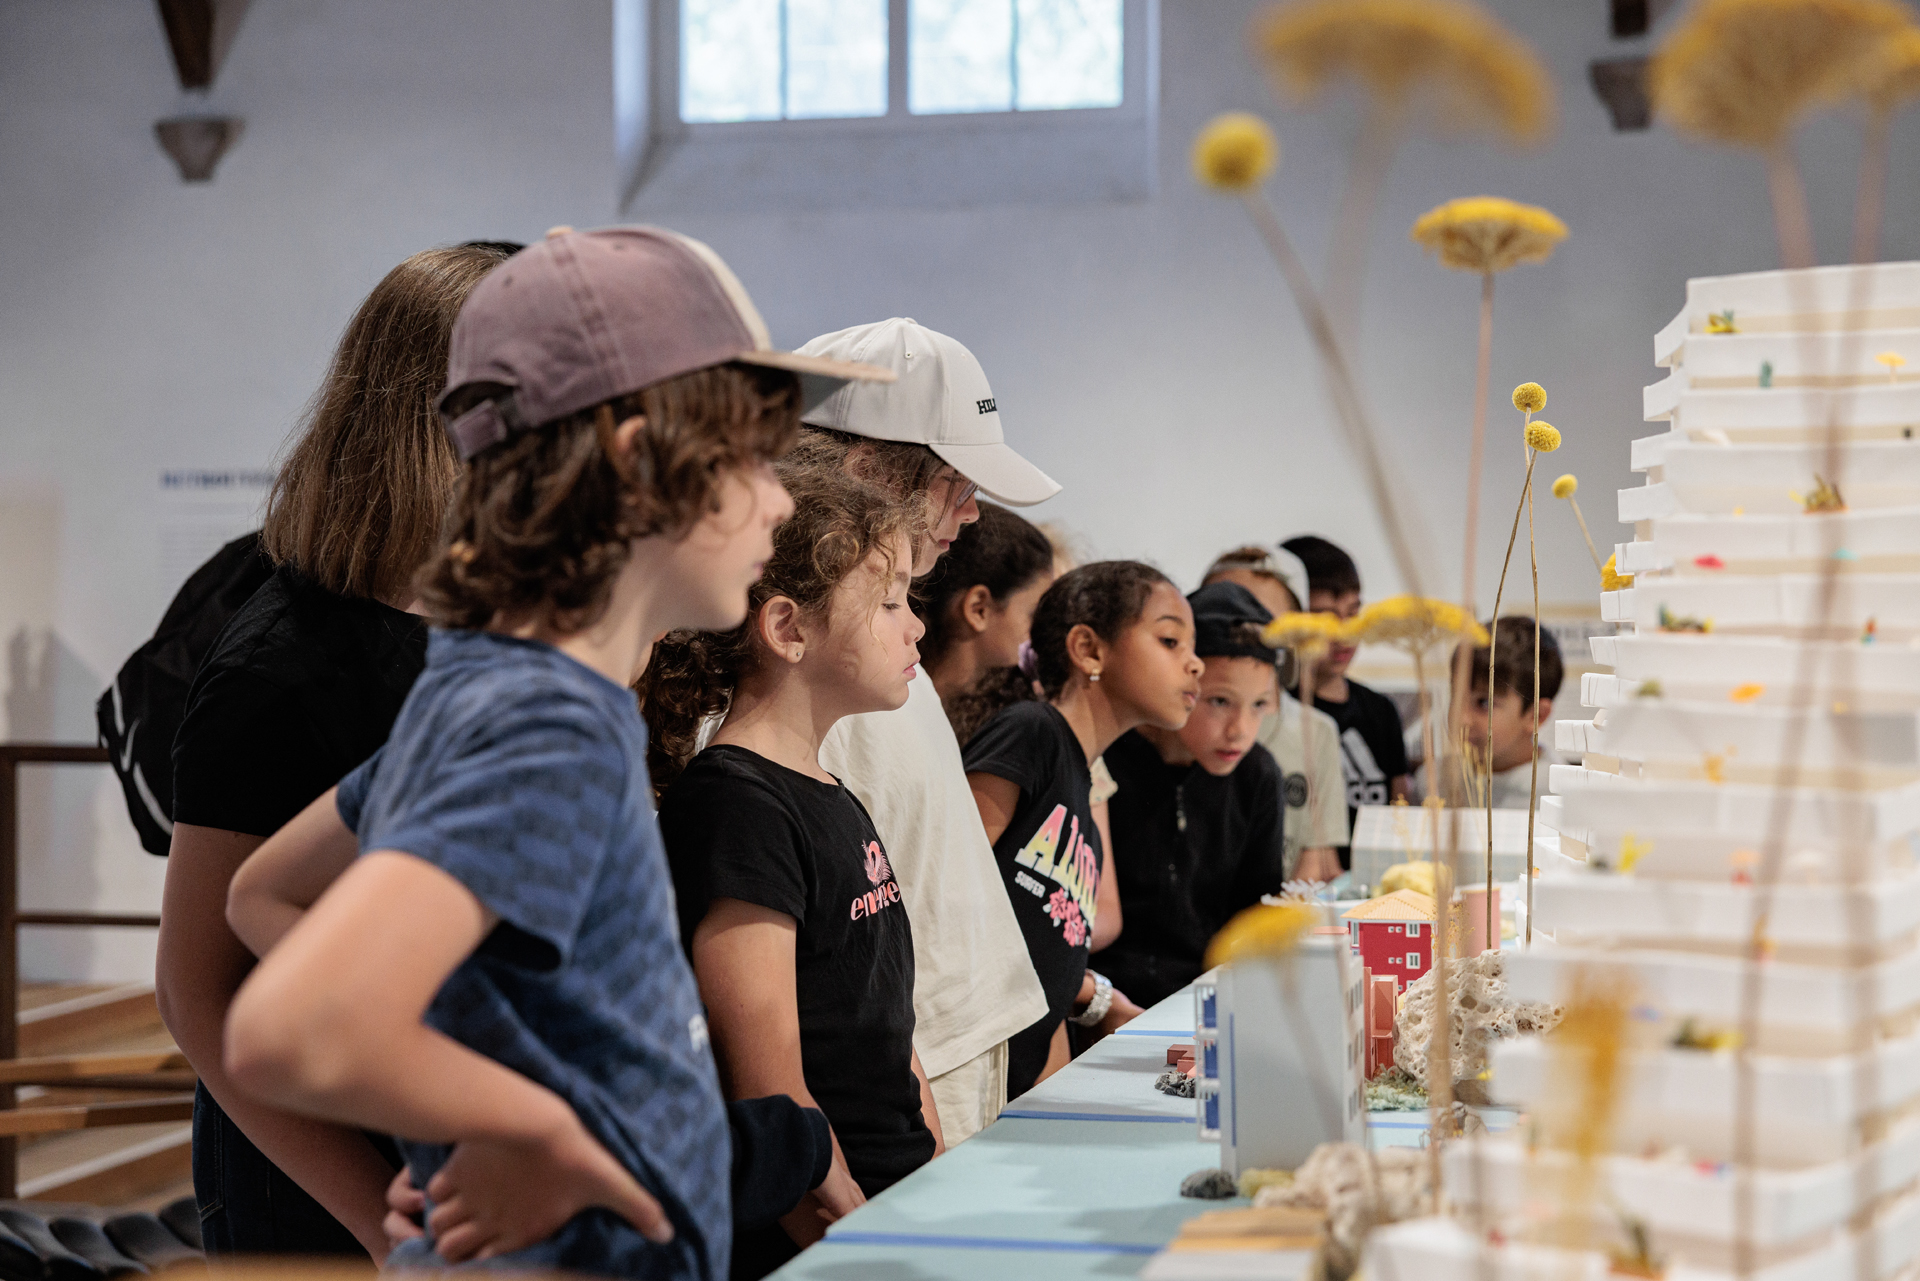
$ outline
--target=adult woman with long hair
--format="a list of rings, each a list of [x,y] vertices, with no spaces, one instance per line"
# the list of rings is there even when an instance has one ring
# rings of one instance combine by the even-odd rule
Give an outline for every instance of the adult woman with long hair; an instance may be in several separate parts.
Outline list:
[[[387,274],[353,315],[269,495],[261,543],[277,570],[230,621],[196,675],[175,745],[174,829],[163,903],[156,976],[161,1015],[199,1076],[192,1141],[195,1190],[209,1253],[386,1254],[384,1193],[399,1163],[389,1143],[355,1130],[304,1119],[258,1104],[232,1088],[221,1063],[227,1007],[255,960],[225,921],[228,886],[237,868],[261,842],[381,746],[425,659],[426,624],[412,612],[414,573],[432,552],[456,479],[456,463],[434,405],[445,383],[452,321],[476,283],[520,247],[501,242],[476,242],[414,254]]]

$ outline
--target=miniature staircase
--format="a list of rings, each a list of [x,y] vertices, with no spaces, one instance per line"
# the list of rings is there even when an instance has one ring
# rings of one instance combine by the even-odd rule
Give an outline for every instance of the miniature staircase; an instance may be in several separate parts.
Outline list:
[[[190,1192],[190,1125],[183,1119],[101,1126],[99,1122],[122,1108],[148,1108],[176,1114],[177,1104],[156,1106],[162,1099],[173,1100],[192,1091],[194,1078],[160,1020],[152,985],[22,984],[18,1050],[23,1060],[56,1055],[112,1055],[101,1066],[113,1074],[141,1072],[170,1087],[164,1092],[106,1088],[84,1078],[72,1086],[26,1086],[17,1091],[21,1110],[63,1110],[60,1123],[80,1126],[19,1138],[17,1195],[23,1200],[70,1202],[149,1211]]]

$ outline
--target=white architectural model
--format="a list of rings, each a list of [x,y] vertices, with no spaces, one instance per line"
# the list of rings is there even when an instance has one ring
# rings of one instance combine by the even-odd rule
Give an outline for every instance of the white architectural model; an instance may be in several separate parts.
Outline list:
[[[1618,570],[1636,581],[1601,598],[1622,634],[1594,641],[1594,658],[1613,672],[1584,676],[1580,697],[1593,719],[1559,723],[1557,746],[1584,755],[1583,766],[1555,766],[1541,816],[1561,844],[1534,884],[1536,946],[1508,962],[1515,997],[1563,1000],[1576,971],[1625,978],[1632,1003],[1608,1147],[1592,1179],[1593,1253],[1569,1251],[1564,1231],[1543,1228],[1574,1177],[1571,1155],[1527,1148],[1527,1135],[1450,1144],[1445,1165],[1448,1214],[1377,1231],[1370,1278],[1603,1278],[1613,1266],[1671,1278],[1752,1275],[1774,1281],[1872,1281],[1910,1273],[1920,1250],[1920,878],[1913,853],[1920,826],[1920,308],[1920,263],[1766,273],[1689,281],[1686,310],[1655,338],[1656,361],[1673,372],[1646,391],[1645,414],[1670,430],[1633,443],[1632,464],[1648,482],[1619,496],[1635,538],[1617,549]],[[1492,1096],[1537,1111],[1569,1085],[1549,1043],[1504,1045],[1494,1059]]]

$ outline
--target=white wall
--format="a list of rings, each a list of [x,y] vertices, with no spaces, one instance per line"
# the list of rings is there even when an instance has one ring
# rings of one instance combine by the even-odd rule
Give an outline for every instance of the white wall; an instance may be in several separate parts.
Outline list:
[[[161,472],[175,468],[259,469],[272,461],[354,304],[389,266],[416,248],[470,237],[534,237],[550,225],[615,219],[609,0],[256,0],[208,105],[246,117],[247,131],[210,186],[183,186],[151,137],[151,121],[182,109],[153,7],[124,0],[0,0],[0,572],[0,639],[7,640],[6,734],[90,740],[92,697],[151,628],[177,583],[163,572]],[[1279,106],[1244,52],[1245,0],[1163,0],[1160,195],[1140,204],[781,212],[742,192],[739,213],[633,211],[710,240],[745,279],[781,342],[900,312],[962,337],[984,361],[1015,442],[1068,487],[1037,514],[1075,527],[1099,554],[1151,557],[1186,581],[1225,545],[1315,530],[1350,545],[1377,594],[1397,586],[1323,402],[1305,334],[1239,208],[1192,187],[1185,148],[1201,121],[1229,106],[1262,110],[1279,125],[1287,155],[1272,192],[1303,252],[1319,261],[1337,201],[1352,104],[1308,114]],[[1614,135],[1584,82],[1586,60],[1632,50],[1606,40],[1602,0],[1503,0],[1501,13],[1539,46],[1560,81],[1562,127],[1550,150],[1521,157],[1484,145],[1414,139],[1397,160],[1376,232],[1361,361],[1368,389],[1455,591],[1478,285],[1426,261],[1404,234],[1414,215],[1449,196],[1494,192],[1549,205],[1574,231],[1550,265],[1520,269],[1500,282],[1493,385],[1540,380],[1568,442],[1551,467],[1580,473],[1589,517],[1605,528],[1638,420],[1653,331],[1680,307],[1684,277],[1774,266],[1771,226],[1758,162],[1653,133]],[[157,901],[161,864],[138,852],[103,771],[41,778],[31,799],[24,898],[29,905],[144,907]],[[1826,259],[1844,253],[1856,153],[1852,128],[1836,118],[1811,129],[1802,150]],[[151,960],[145,939],[77,936],[28,940],[30,973],[140,975]],[[1479,578],[1489,584],[1521,473],[1512,415],[1495,413]],[[1544,593],[1552,600],[1590,599],[1593,577],[1572,521],[1550,500],[1540,511]],[[1911,119],[1898,131],[1887,256],[1920,257],[1918,134]]]

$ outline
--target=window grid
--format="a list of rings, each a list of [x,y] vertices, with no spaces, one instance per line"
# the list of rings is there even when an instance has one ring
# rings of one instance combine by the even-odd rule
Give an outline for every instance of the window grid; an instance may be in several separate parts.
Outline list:
[[[1004,74],[1007,91],[1004,106],[996,90],[988,89],[994,101],[967,103],[950,92],[946,101],[914,106],[915,86],[925,78],[915,70],[917,0],[882,1],[878,18],[884,46],[878,69],[879,110],[796,108],[793,99],[793,0],[772,0],[777,16],[775,108],[742,106],[737,84],[730,103],[722,92],[717,106],[712,86],[739,62],[724,45],[695,50],[688,33],[723,25],[730,16],[738,27],[748,11],[766,0],[678,0],[681,34],[679,115],[684,122],[702,124],[803,119],[846,119],[877,116],[997,113],[1115,108],[1125,105],[1125,7],[1121,0],[1004,0],[1008,36],[1001,61],[997,36],[993,37],[993,75]],[[1055,101],[1023,102],[1021,64],[1031,53],[1022,46],[1022,11],[1029,5],[1077,20],[1096,39],[1081,42],[1081,85]],[[1058,47],[1062,22],[1055,21],[1053,34]]]

